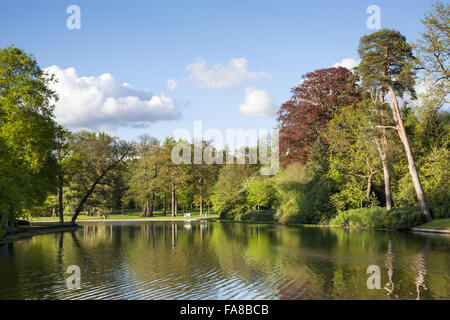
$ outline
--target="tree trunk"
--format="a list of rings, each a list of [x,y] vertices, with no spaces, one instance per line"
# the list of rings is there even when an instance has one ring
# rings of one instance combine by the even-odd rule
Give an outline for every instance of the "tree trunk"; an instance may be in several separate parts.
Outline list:
[[[155,194],[153,191],[152,195],[151,200],[149,204],[147,202],[147,210],[146,215],[147,217],[151,217],[153,216],[154,202],[155,198]]]
[[[391,190],[391,181],[389,169],[387,164],[386,161],[382,161],[383,167],[384,178],[385,188],[386,208],[387,211],[391,210],[393,205]]]
[[[147,200],[144,206],[143,213],[143,217],[147,217],[148,213],[148,209],[149,205]]]
[[[370,197],[372,182],[372,176],[370,173],[368,177],[367,187],[366,196],[367,206],[369,206],[370,202]]]
[[[111,170],[121,161],[122,161],[125,156],[123,156],[120,160],[114,163],[107,168],[105,170],[93,183],[90,188],[80,202],[71,220],[72,223],[75,223],[78,216],[82,209],[84,205],[95,189],[96,186],[107,173]]]
[[[172,184],[171,195],[171,213],[172,217],[175,217],[176,216],[175,209],[175,190],[173,185]]]
[[[178,207],[177,194],[175,189],[174,191],[174,196],[175,200],[174,198],[175,202],[174,204],[175,216],[179,215],[178,214]]]
[[[384,177],[385,192],[386,204],[386,210],[388,211],[392,209],[392,201],[391,186],[391,182],[390,173],[388,165],[387,155],[385,147],[381,147],[379,142],[375,137],[375,140],[382,164]]]
[[[58,199],[59,205],[59,222],[62,223],[64,222],[64,215],[63,210],[64,212],[63,203],[63,176],[61,172],[58,177],[59,183]]]
[[[9,233],[10,229],[9,231],[9,212],[6,212],[5,214],[5,218],[4,229],[6,232],[7,233]]]
[[[397,99],[394,91],[391,85],[389,87],[393,100],[393,110],[395,121],[397,125],[397,130],[401,140],[404,146],[408,161],[408,166],[418,201],[422,211],[422,215],[427,222],[432,220],[431,214],[428,207],[423,189],[420,180],[415,163],[410,146],[409,141],[407,137],[406,132],[400,112]]]
[[[166,216],[166,209],[167,211],[166,205],[166,201],[167,201],[166,197],[166,193],[164,191],[163,202],[163,211],[162,209],[163,213],[162,211],[163,216]]]
[[[200,216],[203,216],[203,192],[202,183],[202,179],[200,179]]]
[[[375,136],[374,141],[378,150],[382,164],[384,177],[385,191],[386,210],[389,211],[391,210],[393,205],[391,189],[391,181],[389,168],[388,153],[388,145],[386,132],[383,128],[380,142]],[[384,106],[385,104],[385,97],[386,93],[383,91],[380,98],[381,105]],[[382,120],[384,117],[384,112],[381,108],[381,114]],[[372,97],[372,100],[375,104],[378,101]],[[378,114],[378,111],[375,112]]]

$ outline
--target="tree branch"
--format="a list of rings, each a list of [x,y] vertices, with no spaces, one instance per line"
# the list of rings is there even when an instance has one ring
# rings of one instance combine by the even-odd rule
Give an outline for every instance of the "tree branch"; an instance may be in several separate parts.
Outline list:
[[[395,126],[385,126],[377,125],[376,128],[383,129],[390,129],[397,130],[398,132],[398,128]]]

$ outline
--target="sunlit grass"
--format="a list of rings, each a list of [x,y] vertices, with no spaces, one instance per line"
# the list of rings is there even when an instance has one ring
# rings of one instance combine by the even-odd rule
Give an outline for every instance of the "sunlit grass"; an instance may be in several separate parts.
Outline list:
[[[107,221],[122,220],[151,220],[174,219],[190,219],[195,220],[209,218],[216,218],[219,216],[212,211],[206,216],[200,216],[199,210],[192,210],[188,212],[192,215],[189,217],[184,217],[184,213],[179,211],[178,215],[176,217],[172,217],[170,211],[167,211],[165,216],[162,215],[162,211],[154,211],[154,217],[140,217],[141,212],[138,210],[132,209],[123,210],[123,215],[122,210],[114,211],[106,215],[106,220],[101,215],[97,215],[89,216],[81,214],[78,216],[77,221],[90,220],[103,220]],[[37,222],[55,222],[59,221],[59,217],[33,217],[30,221]],[[64,216],[64,221],[69,222],[73,216],[69,215]]]
[[[450,218],[446,218],[448,219],[439,219],[433,220],[427,223],[418,226],[415,228],[422,229],[430,229],[445,230],[449,230],[450,232]]]

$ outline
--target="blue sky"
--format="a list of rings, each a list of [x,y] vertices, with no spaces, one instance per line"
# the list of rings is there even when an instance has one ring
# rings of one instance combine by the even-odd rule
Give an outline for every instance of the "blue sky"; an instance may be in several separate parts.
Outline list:
[[[132,139],[143,133],[162,138],[169,135],[177,128],[193,129],[193,120],[201,120],[205,129],[249,128],[270,129],[276,126],[276,119],[265,112],[264,116],[252,113],[256,104],[277,107],[290,96],[290,88],[299,83],[302,74],[321,68],[330,67],[346,58],[358,60],[357,47],[360,37],[373,31],[366,28],[366,7],[377,4],[381,10],[381,27],[398,29],[410,40],[415,40],[422,28],[420,19],[430,7],[430,1],[366,1],[362,0],[344,1],[145,1],[28,1],[17,0],[0,2],[0,48],[13,44],[34,55],[41,67],[56,66],[60,72],[73,67],[77,75],[67,72],[68,82],[83,77],[93,77],[84,84],[96,86],[83,100],[78,96],[75,87],[65,87],[67,96],[59,108],[59,114],[72,111],[82,103],[90,108],[66,117],[67,125],[72,128],[85,125],[92,129],[105,129],[127,139]],[[81,8],[81,30],[69,30],[66,26],[66,8],[73,3]],[[228,75],[229,85],[217,85],[219,78]],[[166,83],[170,79],[176,80],[177,87],[170,91]],[[193,63],[199,68],[196,74],[186,68]],[[140,112],[139,108],[151,106],[155,108],[148,112]],[[114,80],[107,78],[97,81],[104,73],[111,74]],[[231,58],[240,66],[236,69],[229,66]],[[130,109],[115,112],[127,103]],[[136,96],[136,100],[119,99],[126,96]],[[95,94],[103,94],[103,100],[95,100]],[[106,91],[103,80],[112,85]],[[247,112],[240,112],[240,106],[244,104]],[[102,115],[97,107],[108,114]],[[114,98],[106,103],[108,96]]]

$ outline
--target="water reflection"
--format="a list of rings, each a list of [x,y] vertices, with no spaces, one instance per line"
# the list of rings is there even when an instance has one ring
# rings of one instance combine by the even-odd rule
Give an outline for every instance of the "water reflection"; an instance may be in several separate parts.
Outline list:
[[[303,228],[265,224],[248,224],[199,221],[201,222],[160,222],[144,223],[122,222],[88,223],[77,231],[42,235],[0,246],[0,299],[246,299],[450,299],[449,255],[450,237],[434,235],[320,228]],[[373,263],[381,268],[381,281],[386,284],[381,290],[369,290],[366,285],[368,275],[365,270]],[[78,265],[81,270],[81,290],[70,290],[66,288],[67,269],[68,265]]]
[[[425,278],[427,274],[427,257],[428,255],[431,251],[432,243],[432,239],[428,238],[425,243],[423,249],[415,258],[415,260],[417,268],[418,275],[415,280],[416,288],[417,295],[416,300],[420,300],[420,293],[422,287],[424,290],[428,290],[428,289],[425,282]]]
[[[384,288],[387,292],[387,295],[389,299],[393,298],[394,294],[395,285],[393,280],[394,266],[394,257],[392,245],[392,241],[390,239],[388,242],[388,247],[387,251],[385,255],[385,266],[387,269],[388,281],[385,286]],[[399,296],[395,295],[396,299]]]

